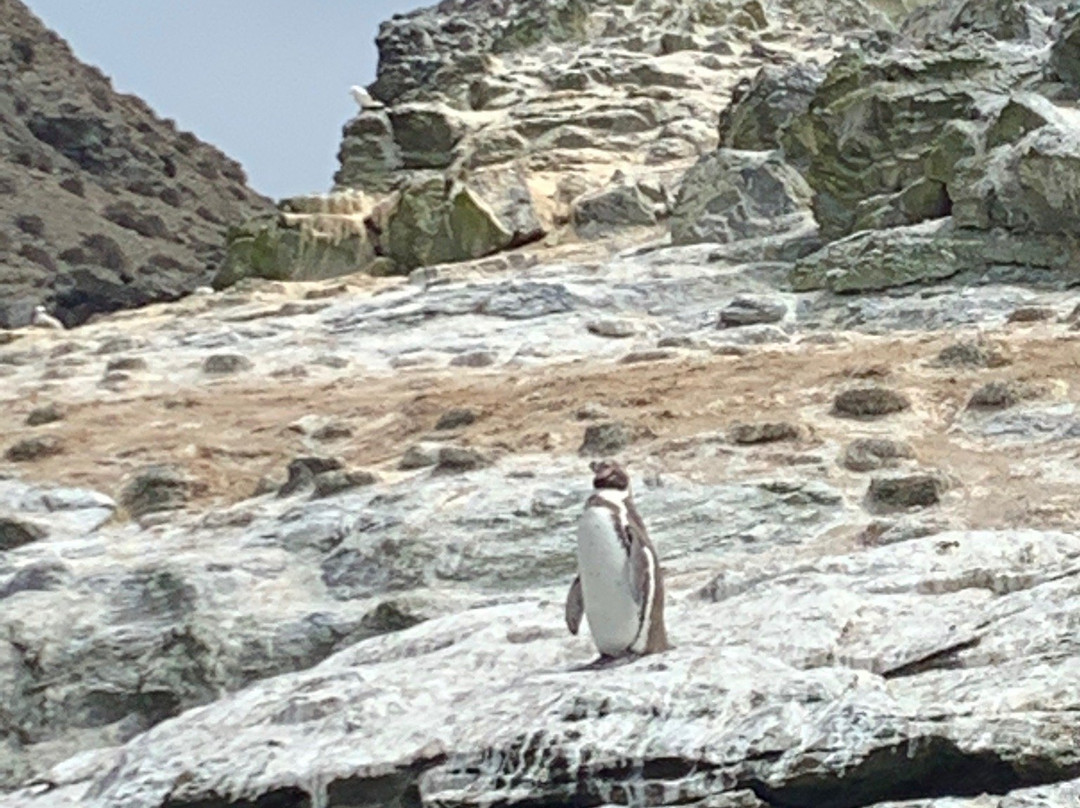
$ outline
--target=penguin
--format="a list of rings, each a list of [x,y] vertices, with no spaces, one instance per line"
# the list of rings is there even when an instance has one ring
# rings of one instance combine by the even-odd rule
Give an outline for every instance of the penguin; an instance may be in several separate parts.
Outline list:
[[[565,608],[566,624],[571,634],[577,635],[583,615],[588,617],[589,628],[600,655],[599,661],[658,653],[670,648],[664,622],[664,587],[659,558],[633,502],[628,475],[620,465],[611,460],[592,463],[594,491],[587,501],[577,527],[578,574],[570,587]]]

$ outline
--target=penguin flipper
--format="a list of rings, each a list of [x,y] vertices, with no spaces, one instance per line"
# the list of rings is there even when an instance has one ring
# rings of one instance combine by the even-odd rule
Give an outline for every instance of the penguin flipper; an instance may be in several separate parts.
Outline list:
[[[631,572],[630,580],[633,599],[640,608],[644,608],[649,594],[653,590],[654,580],[658,566],[656,556],[647,538],[631,523],[627,530],[630,540],[629,556]]]
[[[565,606],[565,619],[567,627],[572,635],[577,635],[579,630],[584,611],[584,604],[580,577],[576,576],[569,590]]]

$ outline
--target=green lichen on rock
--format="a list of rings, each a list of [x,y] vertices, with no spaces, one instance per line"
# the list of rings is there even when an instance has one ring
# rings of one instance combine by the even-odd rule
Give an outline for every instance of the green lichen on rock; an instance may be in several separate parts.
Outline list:
[[[280,281],[306,281],[327,279],[365,270],[377,256],[364,231],[362,222],[343,222],[344,217],[326,214],[299,215],[292,217],[279,214],[254,219],[228,231],[226,258],[212,283],[215,289],[227,288],[247,276]]]

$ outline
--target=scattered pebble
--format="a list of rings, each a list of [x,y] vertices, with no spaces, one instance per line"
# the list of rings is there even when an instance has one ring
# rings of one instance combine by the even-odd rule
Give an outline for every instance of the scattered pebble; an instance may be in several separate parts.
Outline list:
[[[945,481],[938,475],[927,473],[919,473],[905,476],[872,479],[867,494],[867,504],[872,511],[892,511],[933,506],[939,503],[942,495],[946,489]]]
[[[193,481],[182,468],[168,464],[154,464],[138,469],[132,474],[122,490],[119,498],[121,505],[136,519],[148,514],[176,510],[185,506],[194,490]]]
[[[607,456],[615,454],[625,449],[630,444],[630,434],[626,425],[620,421],[611,421],[602,423],[590,425],[586,428],[583,441],[578,451],[579,455],[586,456]]]
[[[25,420],[26,426],[38,426],[47,424],[62,420],[65,416],[63,409],[58,405],[54,403],[50,403],[35,408],[29,412]]]
[[[438,431],[452,430],[471,425],[477,420],[478,416],[473,410],[466,408],[453,408],[443,413],[436,423],[435,428]]]
[[[225,375],[253,369],[253,364],[247,357],[236,354],[216,354],[208,357],[203,361],[202,368],[205,373],[211,375]]]
[[[445,446],[439,449],[438,460],[433,473],[440,474],[459,473],[478,469],[491,465],[491,461],[483,454],[477,450],[469,447]]]
[[[49,535],[47,528],[41,524],[12,516],[0,515],[0,552],[10,550],[45,538]]]
[[[52,435],[44,435],[20,440],[10,446],[5,453],[5,458],[12,462],[27,462],[41,459],[60,454],[64,451],[64,446],[60,438]]]
[[[863,438],[852,441],[846,448],[841,459],[842,466],[854,472],[866,472],[896,465],[900,459],[909,459],[914,457],[913,449],[908,444],[884,438]]]
[[[757,423],[737,423],[732,426],[729,432],[729,438],[733,443],[745,445],[759,444],[798,439],[801,435],[798,427],[790,423],[784,422],[759,422]]]
[[[907,410],[911,406],[910,401],[905,395],[885,387],[874,385],[844,391],[835,398],[832,410],[834,416],[864,419],[875,418]]]
[[[364,470],[332,470],[315,476],[313,498],[321,498],[331,496],[338,493],[355,488],[374,484],[378,479],[372,472]]]
[[[344,468],[342,461],[336,458],[312,456],[304,456],[293,459],[287,466],[288,478],[278,491],[278,497],[288,496],[307,486],[312,485],[317,476],[332,471],[340,470]]]

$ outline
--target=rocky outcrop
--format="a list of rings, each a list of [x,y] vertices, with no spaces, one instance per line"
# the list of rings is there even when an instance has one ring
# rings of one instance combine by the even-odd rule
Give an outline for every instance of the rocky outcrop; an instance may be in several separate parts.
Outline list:
[[[854,0],[839,5],[781,0],[765,3],[680,0],[657,4],[630,4],[605,0],[485,0],[481,2],[450,2],[397,17],[384,25],[379,36],[379,73],[370,91],[375,100],[345,125],[335,184],[386,199],[383,218],[374,226],[373,247],[404,270],[439,262],[467,260],[527,244],[543,237],[598,239],[632,228],[655,228],[666,220],[683,171],[717,144],[712,123],[732,87],[770,59],[792,62],[800,48],[821,48],[827,32],[889,26],[888,19],[870,5]],[[724,125],[737,149],[762,149],[762,128],[804,109],[815,74],[812,69],[794,68],[792,100],[779,99],[775,113],[750,108]],[[723,227],[754,232],[755,225],[728,214]],[[783,30],[782,50],[773,51],[761,42]],[[699,233],[688,240],[701,241],[711,233]],[[789,170],[781,182],[796,182]]]
[[[78,61],[63,40],[43,26],[19,0],[0,1],[0,246],[0,329],[27,325],[35,305],[42,304],[68,325],[78,324],[95,314],[179,297],[208,282],[224,258],[224,228],[271,207],[269,201],[248,188],[241,166],[217,150],[159,117],[135,96],[117,94],[101,72]]]

